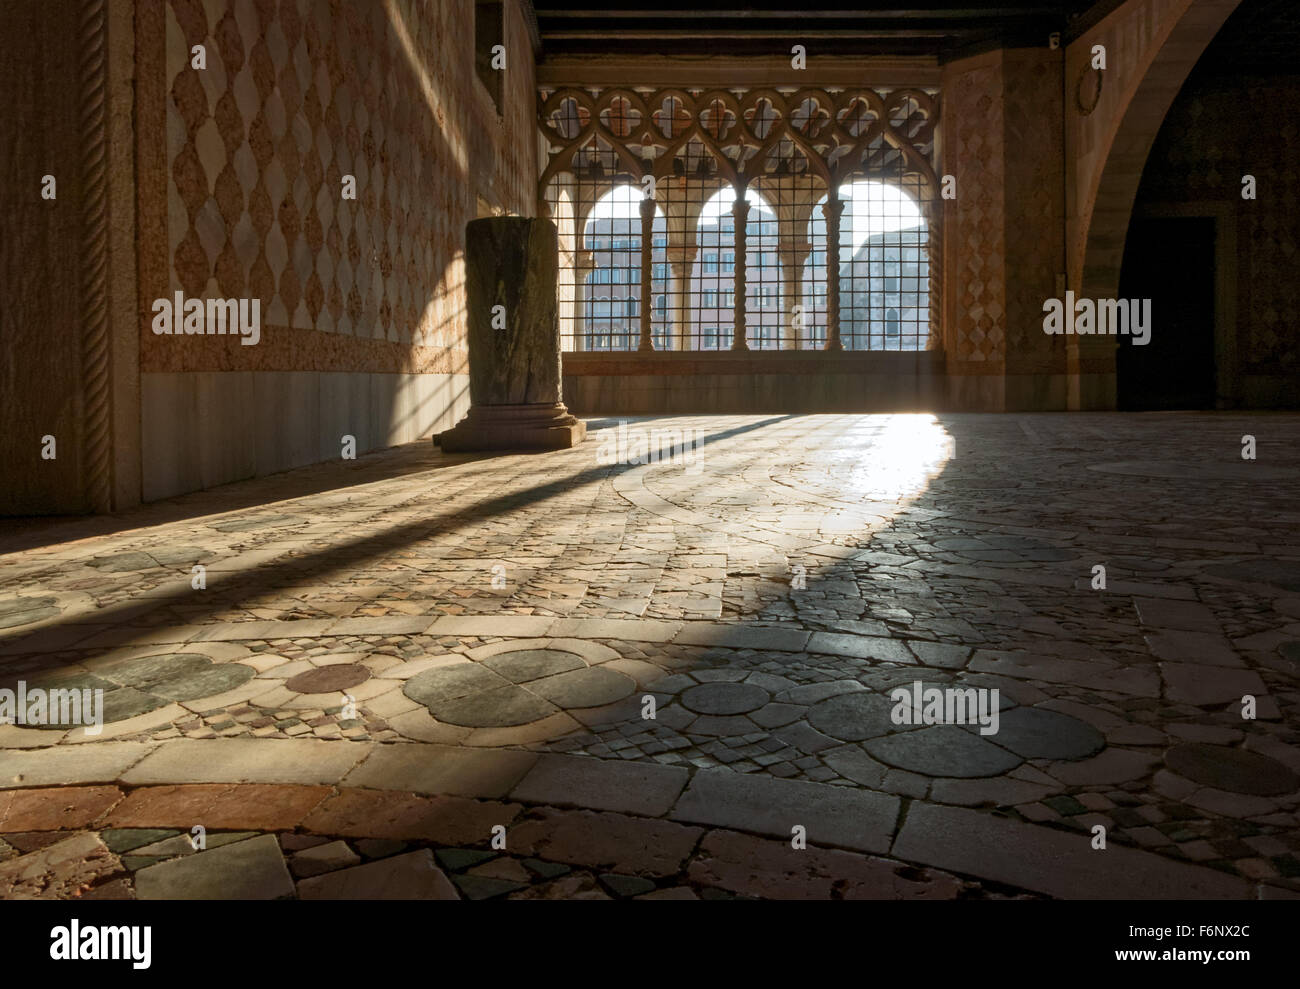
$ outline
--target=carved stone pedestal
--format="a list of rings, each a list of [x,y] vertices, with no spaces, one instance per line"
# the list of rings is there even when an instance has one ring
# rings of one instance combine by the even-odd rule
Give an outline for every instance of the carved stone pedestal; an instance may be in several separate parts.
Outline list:
[[[585,438],[585,424],[568,413],[561,401],[560,343],[557,311],[558,249],[556,228],[547,218],[493,217],[472,221],[466,226],[467,311],[471,410],[454,428],[433,438],[446,451],[561,449],[575,446]]]
[[[439,444],[446,453],[482,450],[563,449],[578,445],[585,437],[585,423],[571,415],[562,402],[535,404],[488,406],[472,406],[468,414],[452,429],[440,435]]]

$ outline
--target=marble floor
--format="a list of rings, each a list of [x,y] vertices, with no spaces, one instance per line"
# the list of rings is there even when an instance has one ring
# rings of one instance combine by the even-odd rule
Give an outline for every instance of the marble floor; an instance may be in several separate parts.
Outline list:
[[[428,442],[205,491],[113,517],[0,522],[0,880],[5,897],[878,898],[1297,897],[1300,876],[1300,416],[1211,414],[914,415],[721,416],[591,420],[585,445],[547,454],[445,455]],[[944,708],[900,703],[898,689],[968,702]],[[103,720],[32,704],[82,698]],[[701,441],[675,458],[642,457],[685,436]]]

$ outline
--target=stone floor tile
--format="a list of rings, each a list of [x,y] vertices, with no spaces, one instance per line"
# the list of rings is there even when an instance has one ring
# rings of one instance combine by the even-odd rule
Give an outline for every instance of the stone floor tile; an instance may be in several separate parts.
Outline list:
[[[118,857],[93,833],[87,832],[68,837],[29,853],[0,863],[0,899],[69,899],[78,895],[92,884],[119,871],[121,867]]]
[[[1134,602],[1142,624],[1159,629],[1173,629],[1206,632],[1218,632],[1219,626],[1212,611],[1199,602],[1137,597]]]
[[[902,641],[887,638],[819,632],[815,632],[811,637],[806,648],[809,653],[827,653],[860,659],[903,664],[915,664],[915,658]]]
[[[314,846],[294,853],[289,860],[289,867],[294,877],[305,878],[357,865],[361,862],[361,857],[351,850],[346,842],[340,840]]]
[[[789,838],[795,825],[805,826],[809,842],[879,852],[886,850],[893,834],[899,807],[898,798],[883,794],[827,787],[819,784],[749,775],[741,776],[728,769],[717,768],[698,771],[672,811],[671,819]]]
[[[194,825],[200,824],[209,829],[272,831],[293,830],[316,807],[331,794],[331,788],[320,786],[253,784],[245,785],[206,784],[181,784],[137,788],[101,820],[100,825],[120,829],[158,827],[178,828],[188,834]]]
[[[363,744],[336,744],[308,740],[242,739],[180,740],[165,743],[122,775],[122,781],[136,786],[169,783],[268,783],[335,784],[368,755],[370,746]]]
[[[744,625],[711,624],[695,622],[687,624],[674,640],[677,644],[694,645],[723,646],[733,648],[759,648],[782,651],[801,652],[807,645],[811,633],[795,629],[761,628]]]
[[[985,812],[914,802],[889,853],[904,860],[945,869],[970,871],[980,877],[1066,899],[1209,899],[1250,897],[1249,885],[1242,880],[1211,870],[1182,864],[1110,843],[1105,850],[1093,850],[1090,835],[1076,835],[1001,818]]]
[[[674,874],[683,868],[702,834],[702,829],[672,822],[604,812],[567,811],[550,808],[537,808],[510,829],[508,840],[511,853],[625,874],[661,876]]]
[[[418,899],[449,900],[460,899],[454,886],[434,862],[431,851],[423,849],[302,880],[298,883],[298,897],[305,900],[369,900],[384,899],[413,900]]]
[[[134,874],[137,899],[221,900],[278,899],[292,897],[294,888],[276,839],[272,834],[253,838],[143,868]]]
[[[426,797],[402,792],[347,789],[328,799],[309,814],[301,824],[307,831],[346,838],[386,838],[400,840],[428,840],[447,845],[471,845],[490,840],[495,826],[509,827],[520,811],[519,805],[446,796]]]
[[[1182,631],[1164,631],[1144,636],[1152,654],[1159,659],[1174,663],[1197,663],[1215,666],[1240,667],[1245,665],[1228,640],[1218,632]]]
[[[509,794],[512,799],[532,803],[572,806],[653,816],[663,815],[670,809],[687,782],[687,772],[680,768],[632,763],[616,763],[582,756],[543,755]]]
[[[451,746],[422,744],[398,744],[378,747],[344,779],[343,785],[382,789],[403,790],[425,794],[446,794],[468,797],[500,798],[505,797],[539,758],[535,753],[514,750],[468,749]]]
[[[92,787],[66,787],[0,791],[0,832],[73,830],[89,826],[122,800],[123,793],[116,786],[96,786]]]
[[[125,741],[115,741],[86,746],[63,746],[36,751],[10,750],[0,751],[0,789],[60,784],[73,785],[117,782],[134,765],[141,761],[156,748],[156,744]]]
[[[808,849],[793,849],[788,841],[760,838],[725,830],[714,830],[705,836],[687,874],[692,882],[764,899],[952,899],[962,890],[962,883],[954,877],[937,871],[912,869],[880,858],[809,845]]]

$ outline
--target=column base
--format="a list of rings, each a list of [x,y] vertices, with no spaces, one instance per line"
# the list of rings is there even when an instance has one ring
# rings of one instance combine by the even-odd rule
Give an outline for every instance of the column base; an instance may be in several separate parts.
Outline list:
[[[463,452],[497,450],[556,450],[574,447],[585,439],[587,425],[570,414],[563,402],[519,405],[474,406],[454,428],[432,437],[444,452]]]

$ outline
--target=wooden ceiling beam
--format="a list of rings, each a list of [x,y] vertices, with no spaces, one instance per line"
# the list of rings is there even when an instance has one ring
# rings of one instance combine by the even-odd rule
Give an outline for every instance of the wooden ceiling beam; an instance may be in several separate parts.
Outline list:
[[[961,37],[969,32],[949,30],[929,30],[845,29],[753,30],[683,28],[619,28],[617,38],[611,39],[608,29],[588,28],[561,30],[542,30],[543,41],[590,40],[608,41],[659,39],[671,40],[688,39],[752,39],[759,40],[782,39],[798,42],[807,39],[916,39]]]
[[[686,7],[677,9],[649,7],[610,9],[601,5],[585,8],[543,8],[538,11],[539,18],[588,18],[607,19],[645,17],[650,18],[688,18],[711,17],[751,20],[772,19],[848,18],[868,20],[892,20],[915,19],[946,20],[1033,19],[1064,16],[1060,6],[985,8],[949,8],[874,10],[829,7],[813,10],[797,8],[770,10],[735,8]]]
[[[776,86],[866,86],[877,88],[938,85],[942,69],[936,56],[814,56],[807,71],[793,70],[788,56],[763,55],[743,57],[725,55],[683,56],[594,54],[590,55],[554,55],[545,56],[537,68],[537,84],[543,88],[634,86],[701,88]]]

